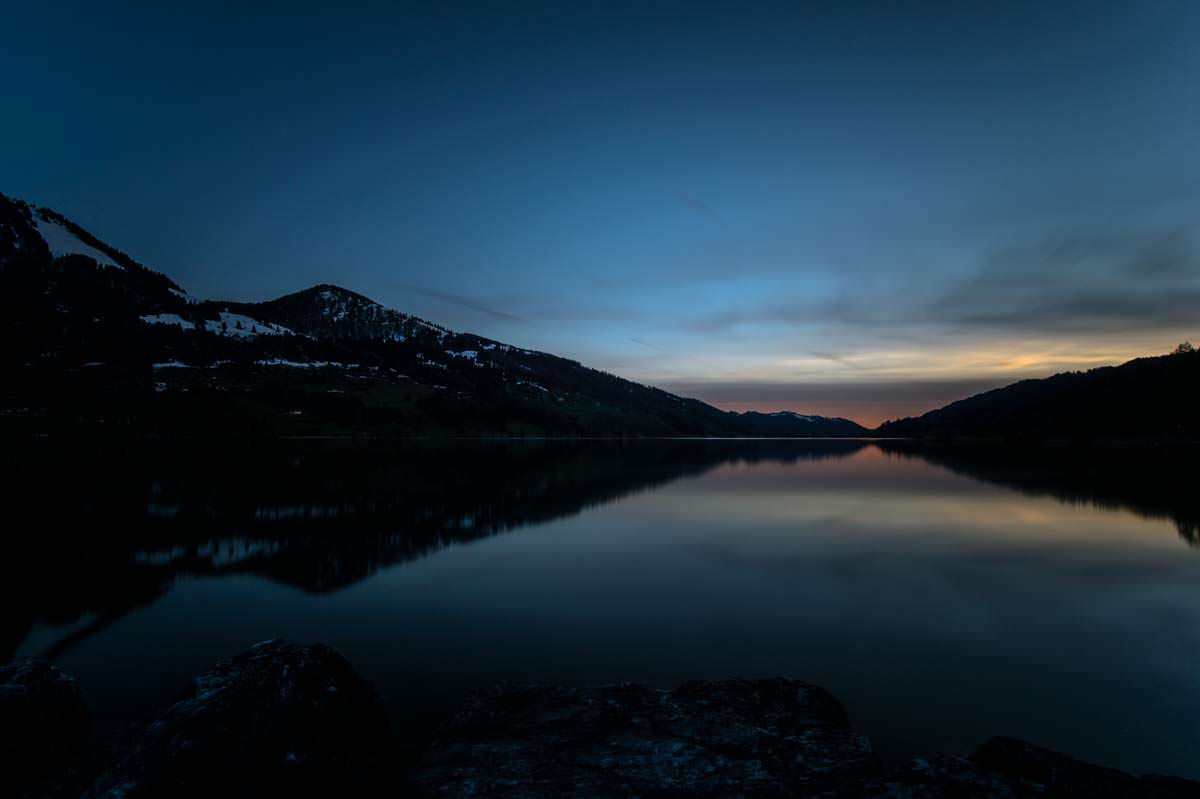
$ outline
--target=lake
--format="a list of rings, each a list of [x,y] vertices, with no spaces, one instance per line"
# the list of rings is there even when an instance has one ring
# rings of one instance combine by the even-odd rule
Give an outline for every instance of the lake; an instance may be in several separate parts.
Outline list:
[[[586,683],[634,680],[670,687],[685,679],[785,675],[828,687],[889,763],[929,751],[965,754],[1001,733],[1126,770],[1200,777],[1200,532],[1195,473],[1188,458],[1154,453],[1091,454],[921,447],[903,442],[739,440],[553,441],[377,444],[331,441],[176,446],[79,442],[10,447],[3,475],[9,518],[3,573],[6,596],[0,657],[43,655],[78,677],[101,730],[148,716],[208,665],[269,637],[329,643],[384,694],[400,732],[416,737],[461,702],[468,691],[500,679]]]

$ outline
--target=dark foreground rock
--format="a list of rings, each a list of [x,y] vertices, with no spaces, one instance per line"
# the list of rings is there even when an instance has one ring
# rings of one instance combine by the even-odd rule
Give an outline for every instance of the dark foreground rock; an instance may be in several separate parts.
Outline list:
[[[483,695],[458,714],[444,729],[410,776],[408,787],[415,797],[541,797],[720,796],[771,797],[806,795],[844,788],[881,769],[868,741],[851,730],[841,706],[824,690],[805,683],[779,680],[692,682],[670,692],[637,685],[616,685],[590,689],[505,685]]]
[[[563,796],[668,798],[673,797],[822,797],[846,799],[1052,799],[1059,797],[1133,797],[1137,799],[1200,799],[1200,783],[1168,777],[1135,777],[1011,739],[993,739],[970,759],[941,756],[920,759],[885,773],[866,739],[851,730],[842,707],[824,690],[806,683],[780,679],[688,683],[670,692],[629,684],[579,690],[552,686],[502,686],[480,695],[446,725],[408,775],[405,794],[426,799],[546,799]]]
[[[323,645],[301,646],[271,640],[258,645],[200,675],[179,699],[130,737],[101,769],[83,795],[89,799],[137,799],[141,797],[179,797],[354,796],[377,778],[389,734],[386,713],[373,690],[337,652]]]
[[[1169,777],[1135,777],[1011,739],[992,739],[970,758],[931,756],[885,772],[867,740],[853,731],[840,704],[820,687],[785,679],[690,682],[670,691],[629,684],[587,688],[506,684],[480,693],[442,727],[420,753],[402,752],[391,738],[385,713],[374,691],[331,648],[264,642],[202,674],[175,702],[144,725],[80,750],[87,733],[88,715],[73,679],[43,662],[22,662],[0,670],[0,741],[3,745],[0,795],[44,799],[144,799],[148,797],[396,797],[497,799],[727,797],[824,797],[831,799],[1051,799],[1073,797],[1156,799],[1200,799],[1200,783]]]
[[[68,767],[77,761],[90,734],[90,715],[74,679],[46,662],[38,660],[22,660],[0,669],[0,787],[20,785],[43,777],[51,771]]]
[[[1150,797],[1166,799],[1200,799],[1200,783],[1173,777],[1153,775],[1136,777],[1117,770],[1083,762],[1060,753],[1044,749],[1017,739],[998,737],[986,742],[971,759],[982,770],[999,773],[1029,785],[1040,786],[1046,796],[1083,796],[1099,799],[1116,799],[1120,797]]]

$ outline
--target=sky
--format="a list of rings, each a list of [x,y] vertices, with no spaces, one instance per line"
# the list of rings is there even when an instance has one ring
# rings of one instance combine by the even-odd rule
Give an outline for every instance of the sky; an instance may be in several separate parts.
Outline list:
[[[866,424],[911,414],[1008,382],[1168,351],[1200,330],[1200,2],[999,2],[633,3],[228,4],[22,3],[7,9],[0,39],[0,192],[53,208],[201,297],[256,301],[328,281],[450,327],[557,354],[725,407],[848,416]]]

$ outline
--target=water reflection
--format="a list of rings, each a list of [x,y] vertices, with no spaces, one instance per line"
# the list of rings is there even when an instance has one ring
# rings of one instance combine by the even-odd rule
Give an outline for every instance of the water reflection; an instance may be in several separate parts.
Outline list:
[[[271,635],[329,642],[342,650],[409,719],[435,718],[470,688],[497,679],[642,680],[671,685],[685,678],[786,674],[826,684],[847,702],[857,723],[892,757],[915,751],[967,751],[988,736],[1006,732],[1131,769],[1188,773],[1200,704],[1191,664],[1200,656],[1200,558],[1194,550],[1197,510],[1185,458],[1146,453],[1081,457],[1060,453],[918,448],[904,442],[675,440],[413,443],[397,446],[301,441],[258,450],[233,447],[37,448],[9,460],[4,483],[14,518],[5,570],[4,653],[46,653],[80,675],[103,724],[145,711],[214,659]]]
[[[40,654],[52,657],[131,610],[156,600],[181,577],[256,575],[319,594],[359,582],[382,568],[516,527],[562,517],[732,461],[789,463],[847,456],[867,445],[864,441],[834,440],[806,442],[709,440],[609,441],[536,440],[388,444],[336,441],[293,441],[270,444],[138,448],[115,452],[107,448],[62,449],[48,444],[12,454],[4,480],[20,533],[14,537],[6,584],[22,586],[22,598],[0,629],[0,659],[10,657],[35,621],[64,625],[87,619]]]
[[[1105,451],[1085,453],[1069,450],[1028,450],[999,447],[948,447],[904,441],[879,441],[878,446],[885,452],[932,462],[973,478],[1004,486],[1032,496],[1050,496],[1065,504],[1085,504],[1104,509],[1130,511],[1144,518],[1171,520],[1181,539],[1192,547],[1200,547],[1200,493],[1195,488],[1194,453],[1186,451],[1163,452],[1147,451],[1117,452]]]
[[[1200,495],[1189,486],[1190,474],[1184,456],[1143,453],[1101,454],[938,447],[899,441],[821,440],[813,441],[741,440],[559,441],[428,442],[393,445],[330,441],[277,442],[269,447],[234,445],[67,451],[46,445],[15,455],[4,478],[26,532],[12,537],[6,584],[23,586],[25,617],[10,613],[0,633],[0,657],[11,657],[34,621],[65,625],[87,619],[41,654],[52,657],[135,608],[156,600],[181,577],[257,575],[311,592],[329,593],[367,578],[380,569],[461,543],[564,516],[726,464],[790,464],[847,458],[866,449],[937,464],[961,475],[1061,501],[1129,511],[1146,518],[1172,520],[1185,543],[1200,546]],[[853,489],[862,490],[878,479],[864,459],[852,466]],[[990,517],[976,504],[960,508],[976,526]],[[891,489],[902,489],[904,470],[883,478]],[[826,469],[808,476],[825,480],[837,472]],[[768,507],[741,509],[760,519]]]

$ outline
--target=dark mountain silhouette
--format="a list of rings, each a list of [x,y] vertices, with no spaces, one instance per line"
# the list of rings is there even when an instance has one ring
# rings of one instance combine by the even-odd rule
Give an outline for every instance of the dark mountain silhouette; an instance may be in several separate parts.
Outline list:
[[[150,433],[325,434],[419,435],[434,434],[725,436],[863,436],[870,432],[850,420],[791,413],[733,413],[595,370],[574,361],[455,331],[384,306],[356,292],[325,284],[260,303],[202,301],[190,296],[166,276],[148,269],[56,212],[0,196],[0,364],[9,378],[0,390],[0,426],[29,431],[98,426]],[[1085,443],[1108,439],[1196,440],[1200,423],[1192,408],[1200,383],[1200,352],[1182,351],[1170,355],[1017,383],[959,401],[917,417],[886,422],[873,433],[885,437],[964,438]]]
[[[53,211],[0,196],[0,365],[11,378],[0,397],[7,424],[41,431],[60,426],[100,425],[142,432],[229,432],[271,434],[470,434],[854,436],[867,431],[849,420],[786,413],[773,415],[732,413],[592,369],[575,361],[463,333],[388,308],[360,294],[327,283],[262,303],[204,301],[190,296],[167,277],[142,266]]]
[[[956,437],[993,438],[1014,441],[1046,441],[1056,439],[1074,443],[1111,439],[1163,439],[1194,440],[1200,437],[1200,415],[1196,410],[1196,398],[1200,393],[1200,354],[1183,345],[1177,352],[1164,356],[1135,359],[1119,366],[1059,374],[1045,379],[1026,380],[964,399],[918,417],[886,422],[875,431],[884,436],[952,438]]]
[[[749,433],[762,436],[786,436],[793,435],[797,425],[810,424],[820,428],[825,436],[862,436],[867,432],[857,423],[841,417],[831,417],[809,416],[788,411],[765,413],[749,411],[740,414],[740,419]]]
[[[352,342],[368,341],[399,342],[426,335],[438,338],[455,335],[452,331],[422,319],[387,308],[365,296],[331,284],[322,284],[263,303],[228,304],[230,308],[277,323],[309,337]],[[477,343],[498,343],[475,337],[468,337]]]

